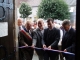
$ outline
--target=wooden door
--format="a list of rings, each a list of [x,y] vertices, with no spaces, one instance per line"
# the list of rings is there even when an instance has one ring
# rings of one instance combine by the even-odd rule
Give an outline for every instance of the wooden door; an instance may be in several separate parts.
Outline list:
[[[14,31],[14,27],[15,23],[14,25],[15,19],[15,17],[14,10],[15,12],[14,7],[14,1],[16,0],[0,0],[0,23],[5,22],[9,23],[8,24],[8,35],[3,37],[0,37],[0,60],[4,58],[5,60],[15,60],[15,56],[10,55],[13,54],[15,48],[14,47],[14,34],[15,36]],[[5,50],[7,52],[6,55],[7,53],[6,57],[7,59],[5,59]],[[1,25],[0,24],[0,26],[1,26]],[[4,46],[4,47],[3,48],[3,46]]]

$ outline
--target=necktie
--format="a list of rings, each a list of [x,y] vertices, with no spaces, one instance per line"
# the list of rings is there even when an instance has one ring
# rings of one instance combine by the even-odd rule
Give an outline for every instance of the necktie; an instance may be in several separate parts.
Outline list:
[[[21,30],[21,27],[19,27],[19,30]]]

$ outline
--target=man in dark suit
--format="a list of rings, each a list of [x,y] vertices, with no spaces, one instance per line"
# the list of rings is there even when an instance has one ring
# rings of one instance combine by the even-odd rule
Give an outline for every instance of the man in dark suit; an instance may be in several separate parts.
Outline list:
[[[63,31],[63,35],[64,33],[62,40],[62,49],[64,52],[68,52],[75,53],[75,45],[76,35],[76,31],[72,28],[69,20],[64,20],[62,24],[63,27],[65,31]],[[75,60],[75,56],[74,56],[67,54],[63,54],[63,55],[66,59],[67,60]]]
[[[26,46],[27,47],[32,45],[33,32],[33,31],[32,27],[31,29],[32,25],[31,21],[27,21],[25,26],[24,30],[22,30],[19,32],[20,38],[19,40],[20,46]],[[33,54],[33,50],[34,52],[33,48],[22,48],[21,50],[23,54],[24,58],[23,60],[32,60]]]
[[[42,43],[42,38],[44,31],[44,24],[43,19],[38,19],[38,28],[34,31],[33,40],[33,46],[32,44],[33,48],[35,46],[39,48],[43,48]],[[35,50],[39,58],[39,60],[43,60],[44,56],[43,58],[44,52],[45,51],[36,49]]]
[[[51,18],[50,17],[47,21],[48,28],[44,30],[43,41],[43,48],[54,49],[58,50],[58,43],[60,39],[60,30],[54,27],[54,20]],[[54,52],[45,50],[44,56],[44,60],[58,60],[56,59],[58,56],[58,52]]]

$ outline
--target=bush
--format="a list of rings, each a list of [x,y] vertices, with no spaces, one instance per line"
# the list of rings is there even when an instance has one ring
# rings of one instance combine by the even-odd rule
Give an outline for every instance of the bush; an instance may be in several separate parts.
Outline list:
[[[30,11],[32,10],[30,6],[26,3],[23,2],[20,7],[19,9],[20,15],[21,13],[21,18],[25,18],[29,16],[32,12]]]
[[[42,0],[42,1],[39,6],[37,14],[39,18],[44,18],[45,19],[50,18],[62,20],[71,18],[70,17],[70,13],[69,12],[68,5],[66,4],[67,3],[62,0]]]

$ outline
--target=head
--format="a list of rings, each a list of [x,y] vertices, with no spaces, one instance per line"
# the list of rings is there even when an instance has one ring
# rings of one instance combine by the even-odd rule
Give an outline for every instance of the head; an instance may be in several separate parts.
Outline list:
[[[67,31],[68,31],[71,25],[71,24],[69,20],[64,20],[62,24],[63,28]]]
[[[25,26],[29,31],[32,27],[32,22],[31,21],[27,21],[25,25]]]
[[[17,22],[18,26],[21,26],[23,22],[21,21],[23,20],[19,18]]]
[[[37,27],[37,21],[34,21],[33,26],[35,30]]]
[[[53,28],[54,19],[50,18],[47,20],[47,22],[48,28],[51,29]]]
[[[38,25],[37,24],[37,21],[35,20],[34,19],[34,24]]]
[[[44,26],[44,20],[42,19],[38,19],[38,26],[41,30]]]

